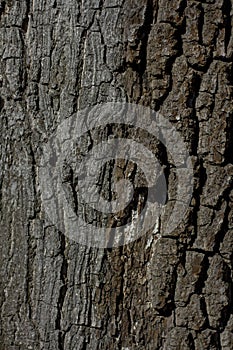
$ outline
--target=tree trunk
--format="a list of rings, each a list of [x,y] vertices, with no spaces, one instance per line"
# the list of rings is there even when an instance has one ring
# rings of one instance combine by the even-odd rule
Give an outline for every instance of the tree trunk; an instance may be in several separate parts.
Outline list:
[[[1,277],[1,321],[0,350],[50,349],[64,350],[131,349],[192,350],[217,349],[229,350],[233,348],[232,282],[233,204],[232,180],[233,176],[232,59],[233,55],[232,0],[193,1],[189,0],[88,0],[84,1],[66,0],[0,0],[1,33],[0,40],[1,64],[0,68],[1,156],[0,178],[1,190]],[[44,212],[39,177],[39,168],[43,147],[62,122],[85,108],[110,101],[131,102],[158,111],[182,136],[191,158],[194,169],[192,199],[181,223],[168,235],[163,229],[168,214],[162,216],[155,235],[150,232],[131,242],[115,247],[90,247],[72,239],[53,223],[49,224]],[[171,205],[177,179],[171,169],[167,174],[168,192],[166,206]],[[103,189],[107,187],[112,164],[102,179]],[[140,135],[137,142],[143,141]]]

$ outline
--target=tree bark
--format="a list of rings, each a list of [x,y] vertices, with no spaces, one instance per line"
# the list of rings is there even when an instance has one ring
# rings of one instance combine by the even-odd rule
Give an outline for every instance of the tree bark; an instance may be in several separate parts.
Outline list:
[[[233,55],[232,0],[207,0],[203,2],[190,0],[88,0],[84,1],[66,0],[6,0],[0,2],[1,33],[0,38],[1,64],[0,68],[1,156],[0,176],[1,192],[0,296],[1,316],[0,350],[38,349],[55,350],[102,349],[203,350],[207,349],[226,350],[233,348],[233,322],[232,295],[233,195],[232,186],[233,172],[232,59]],[[194,164],[194,188],[192,200],[182,223],[169,236],[163,233],[164,216],[156,235],[147,234],[130,244],[104,249],[84,246],[70,239],[54,225],[49,225],[41,209],[42,203],[38,175],[42,147],[61,122],[84,108],[108,101],[126,101],[149,107],[161,113],[181,133]],[[175,187],[174,173],[170,172],[168,182],[168,206]]]

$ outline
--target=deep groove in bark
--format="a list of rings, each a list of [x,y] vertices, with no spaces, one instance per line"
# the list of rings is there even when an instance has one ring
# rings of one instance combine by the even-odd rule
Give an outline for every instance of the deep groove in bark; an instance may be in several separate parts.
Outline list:
[[[65,236],[61,233],[60,232],[61,246],[61,254],[63,258],[63,262],[62,262],[60,279],[62,283],[62,285],[60,289],[60,292],[57,307],[57,317],[55,322],[56,324],[56,329],[59,330],[58,339],[58,346],[59,350],[64,350],[64,344],[65,332],[61,328],[62,310],[67,290],[67,275],[68,263],[65,255],[66,241]]]
[[[232,30],[231,17],[232,5],[231,0],[224,0],[222,9],[224,18],[225,34],[225,51],[227,54],[227,49],[229,44],[232,33],[231,34]]]

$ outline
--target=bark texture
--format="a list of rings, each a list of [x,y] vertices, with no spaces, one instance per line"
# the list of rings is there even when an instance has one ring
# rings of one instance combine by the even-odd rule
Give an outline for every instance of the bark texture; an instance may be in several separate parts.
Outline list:
[[[80,349],[195,350],[229,350],[233,348],[232,276],[233,266],[233,192],[232,188],[233,170],[232,61],[233,55],[232,0],[84,0],[6,0],[0,2],[0,89],[1,135],[0,194],[1,220],[0,261],[1,281],[0,296],[1,318],[0,350],[76,350]],[[181,133],[192,157],[195,169],[193,198],[183,223],[169,236],[163,236],[163,221],[158,229],[161,239],[149,234],[128,245],[112,249],[88,248],[70,240],[52,225],[48,225],[41,211],[41,199],[38,181],[38,168],[42,146],[63,119],[72,115],[82,108],[106,101],[127,101],[141,104],[160,111]],[[169,194],[171,203],[175,180],[173,172],[169,173]]]

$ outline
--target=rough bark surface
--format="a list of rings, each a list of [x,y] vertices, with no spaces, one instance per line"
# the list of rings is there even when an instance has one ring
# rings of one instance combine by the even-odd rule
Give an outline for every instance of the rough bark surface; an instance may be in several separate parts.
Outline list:
[[[233,235],[233,154],[232,77],[233,37],[232,0],[209,0],[203,1],[181,0],[50,0],[0,0],[0,89],[1,134],[0,195],[1,204],[0,277],[1,282],[0,295],[1,319],[0,350],[42,349],[47,350],[110,349],[195,350],[215,349],[229,350],[233,348],[233,311],[232,307]],[[192,202],[182,224],[169,236],[163,236],[163,221],[158,229],[161,236],[147,235],[128,245],[111,249],[88,248],[70,240],[52,225],[48,225],[41,211],[41,199],[38,181],[38,168],[42,146],[61,121],[87,106],[106,101],[126,101],[138,103],[160,111],[183,135],[195,166],[195,182]],[[174,180],[170,172],[169,189],[171,194]]]

